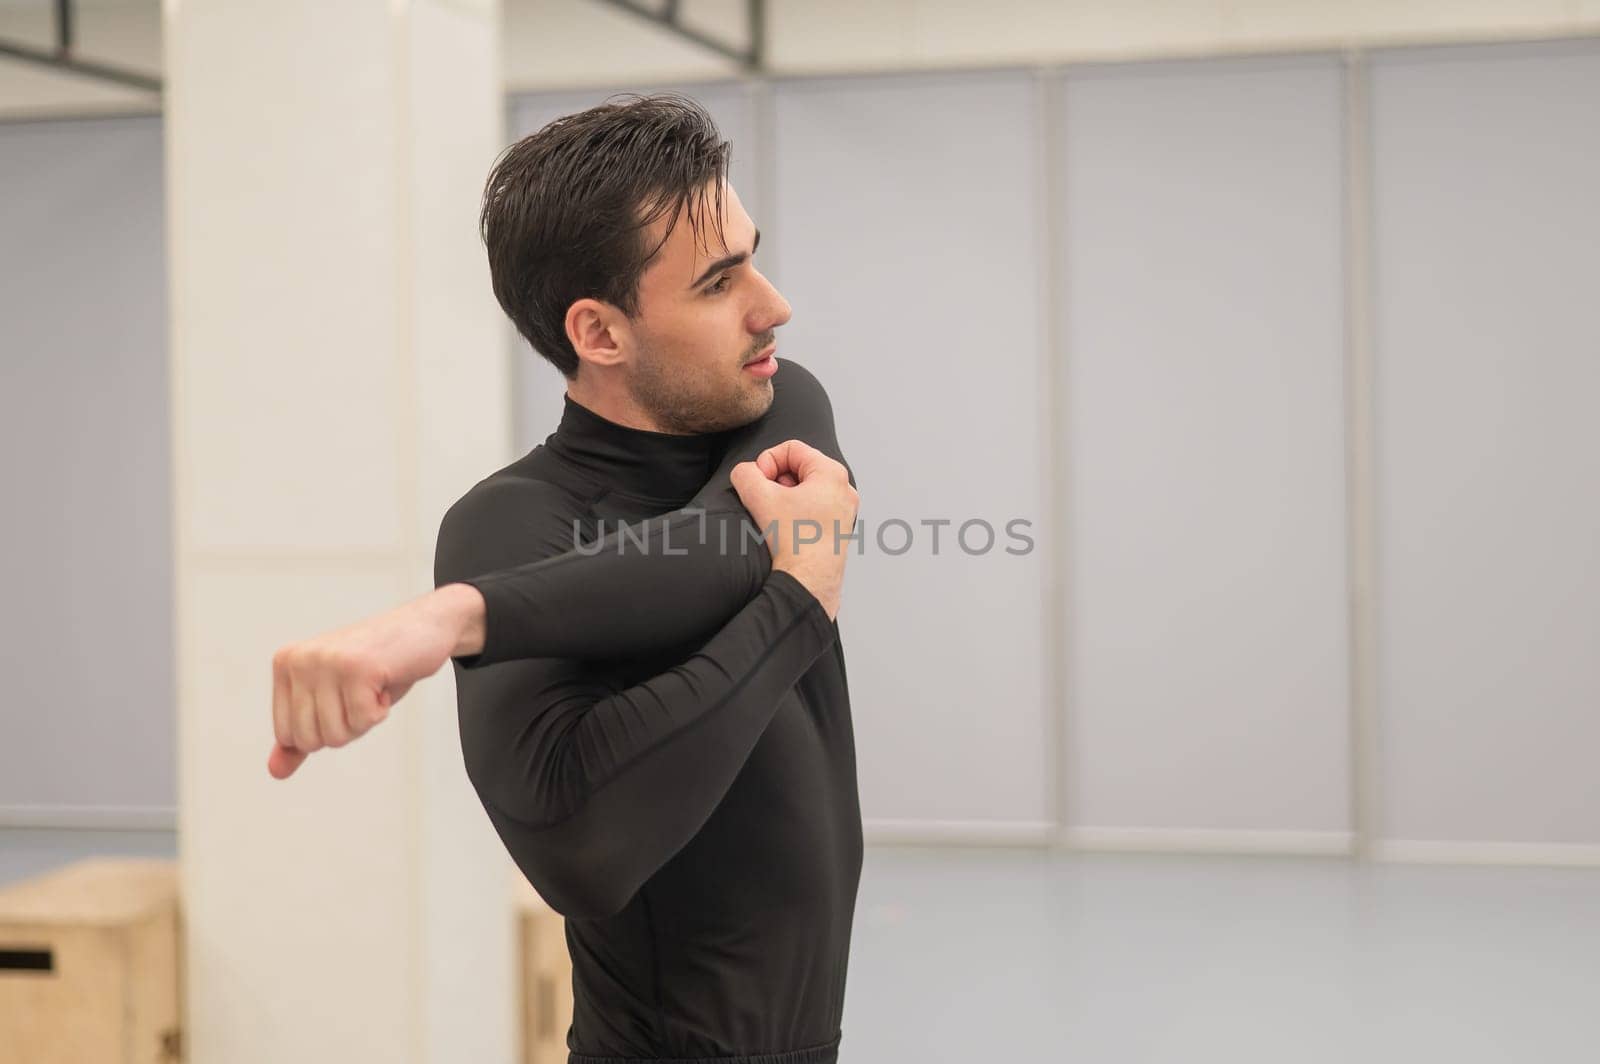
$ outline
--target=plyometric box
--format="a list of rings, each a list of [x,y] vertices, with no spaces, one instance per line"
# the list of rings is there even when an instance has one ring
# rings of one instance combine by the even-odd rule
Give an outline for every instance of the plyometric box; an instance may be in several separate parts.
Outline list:
[[[521,1027],[524,1064],[565,1064],[568,1059],[567,1036],[573,1013],[572,969],[565,937],[564,917],[550,908],[525,881],[521,881],[517,895],[520,968]]]
[[[144,859],[92,859],[0,889],[0,1064],[82,1064],[170,1064],[181,1059],[178,876],[176,862]]]

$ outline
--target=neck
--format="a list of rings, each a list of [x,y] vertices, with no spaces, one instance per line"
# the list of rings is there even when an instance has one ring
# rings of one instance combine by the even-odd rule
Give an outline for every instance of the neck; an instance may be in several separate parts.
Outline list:
[[[692,497],[714,473],[726,448],[729,432],[701,434],[668,433],[625,423],[580,401],[571,389],[564,399],[563,415],[555,433],[546,439],[544,447],[597,484],[635,496],[659,500],[663,510],[679,506]]]
[[[679,434],[662,425],[628,395],[625,389],[595,380],[595,375],[579,374],[579,378],[569,382],[566,394],[575,403],[615,424],[648,432]]]

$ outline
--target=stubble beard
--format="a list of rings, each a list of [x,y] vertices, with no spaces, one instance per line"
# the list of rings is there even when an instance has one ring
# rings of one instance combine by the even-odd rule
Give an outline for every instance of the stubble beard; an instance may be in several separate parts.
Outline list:
[[[654,352],[643,352],[635,364],[635,372],[629,375],[628,385],[633,401],[650,415],[662,431],[677,434],[705,434],[741,427],[764,415],[772,403],[772,380],[747,379],[741,366],[734,368],[735,377],[712,372],[701,378],[687,377]]]

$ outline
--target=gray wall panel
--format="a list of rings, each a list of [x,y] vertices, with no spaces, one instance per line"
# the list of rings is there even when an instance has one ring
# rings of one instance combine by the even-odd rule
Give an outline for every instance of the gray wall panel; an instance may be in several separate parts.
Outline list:
[[[8,679],[0,703],[0,807],[120,806],[169,808],[175,801],[171,510],[161,125],[157,118],[0,125],[0,452],[5,463],[6,520],[0,528],[6,603],[0,614],[0,668]]]
[[[1061,119],[1065,273],[1060,301],[1066,364],[1064,467],[1071,518],[1068,536],[1068,817],[1075,827],[1341,833],[1349,830],[1350,792],[1343,402],[1341,72],[1331,59],[1150,65],[1079,72],[1068,77]]]
[[[795,318],[780,336],[780,349],[815,369],[833,397],[842,445],[858,477],[868,544],[850,563],[840,624],[849,658],[864,813],[868,819],[1039,823],[1050,818],[1043,564],[1051,530],[1041,524],[1046,460],[1039,388],[1045,355],[1039,281],[1043,252],[1035,87],[1026,73],[781,82],[776,98],[776,257]],[[936,555],[929,520],[987,520],[999,533],[992,550],[969,555],[951,541],[955,525],[944,528]],[[1033,551],[1010,556],[1004,526],[1012,518],[1032,521]],[[914,532],[909,550],[894,557],[877,546],[879,529],[892,549],[905,540],[889,520],[906,520]]]
[[[1377,373],[1379,637],[1378,693],[1381,716],[1383,833],[1389,839],[1600,844],[1600,779],[1592,763],[1600,742],[1600,553],[1600,320],[1594,307],[1600,283],[1600,46],[1570,46],[1427,51],[1379,56],[1373,63],[1375,347]]]

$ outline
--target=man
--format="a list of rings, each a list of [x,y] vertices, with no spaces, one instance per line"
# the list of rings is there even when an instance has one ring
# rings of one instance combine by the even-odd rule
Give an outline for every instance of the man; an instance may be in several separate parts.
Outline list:
[[[288,776],[313,749],[347,743],[375,724],[410,685],[455,657],[462,743],[468,774],[502,840],[535,887],[565,917],[574,973],[573,1064],[656,1059],[821,1064],[837,1060],[850,933],[863,850],[853,740],[837,614],[846,552],[827,539],[808,545],[781,530],[802,520],[854,529],[856,496],[842,461],[792,438],[726,470],[732,447],[779,409],[826,396],[799,365],[776,366],[774,334],[791,308],[753,264],[760,236],[726,177],[728,147],[702,109],[681,97],[648,97],[567,116],[507,150],[489,177],[482,219],[496,297],[522,333],[568,380],[562,422],[545,444],[474,486],[445,516],[436,553],[436,591],[385,615],[280,651],[275,660],[273,775]],[[679,512],[716,490],[721,479],[760,528],[773,528],[770,570],[713,557],[703,541],[677,569],[671,556],[618,560],[573,549],[608,526]]]

